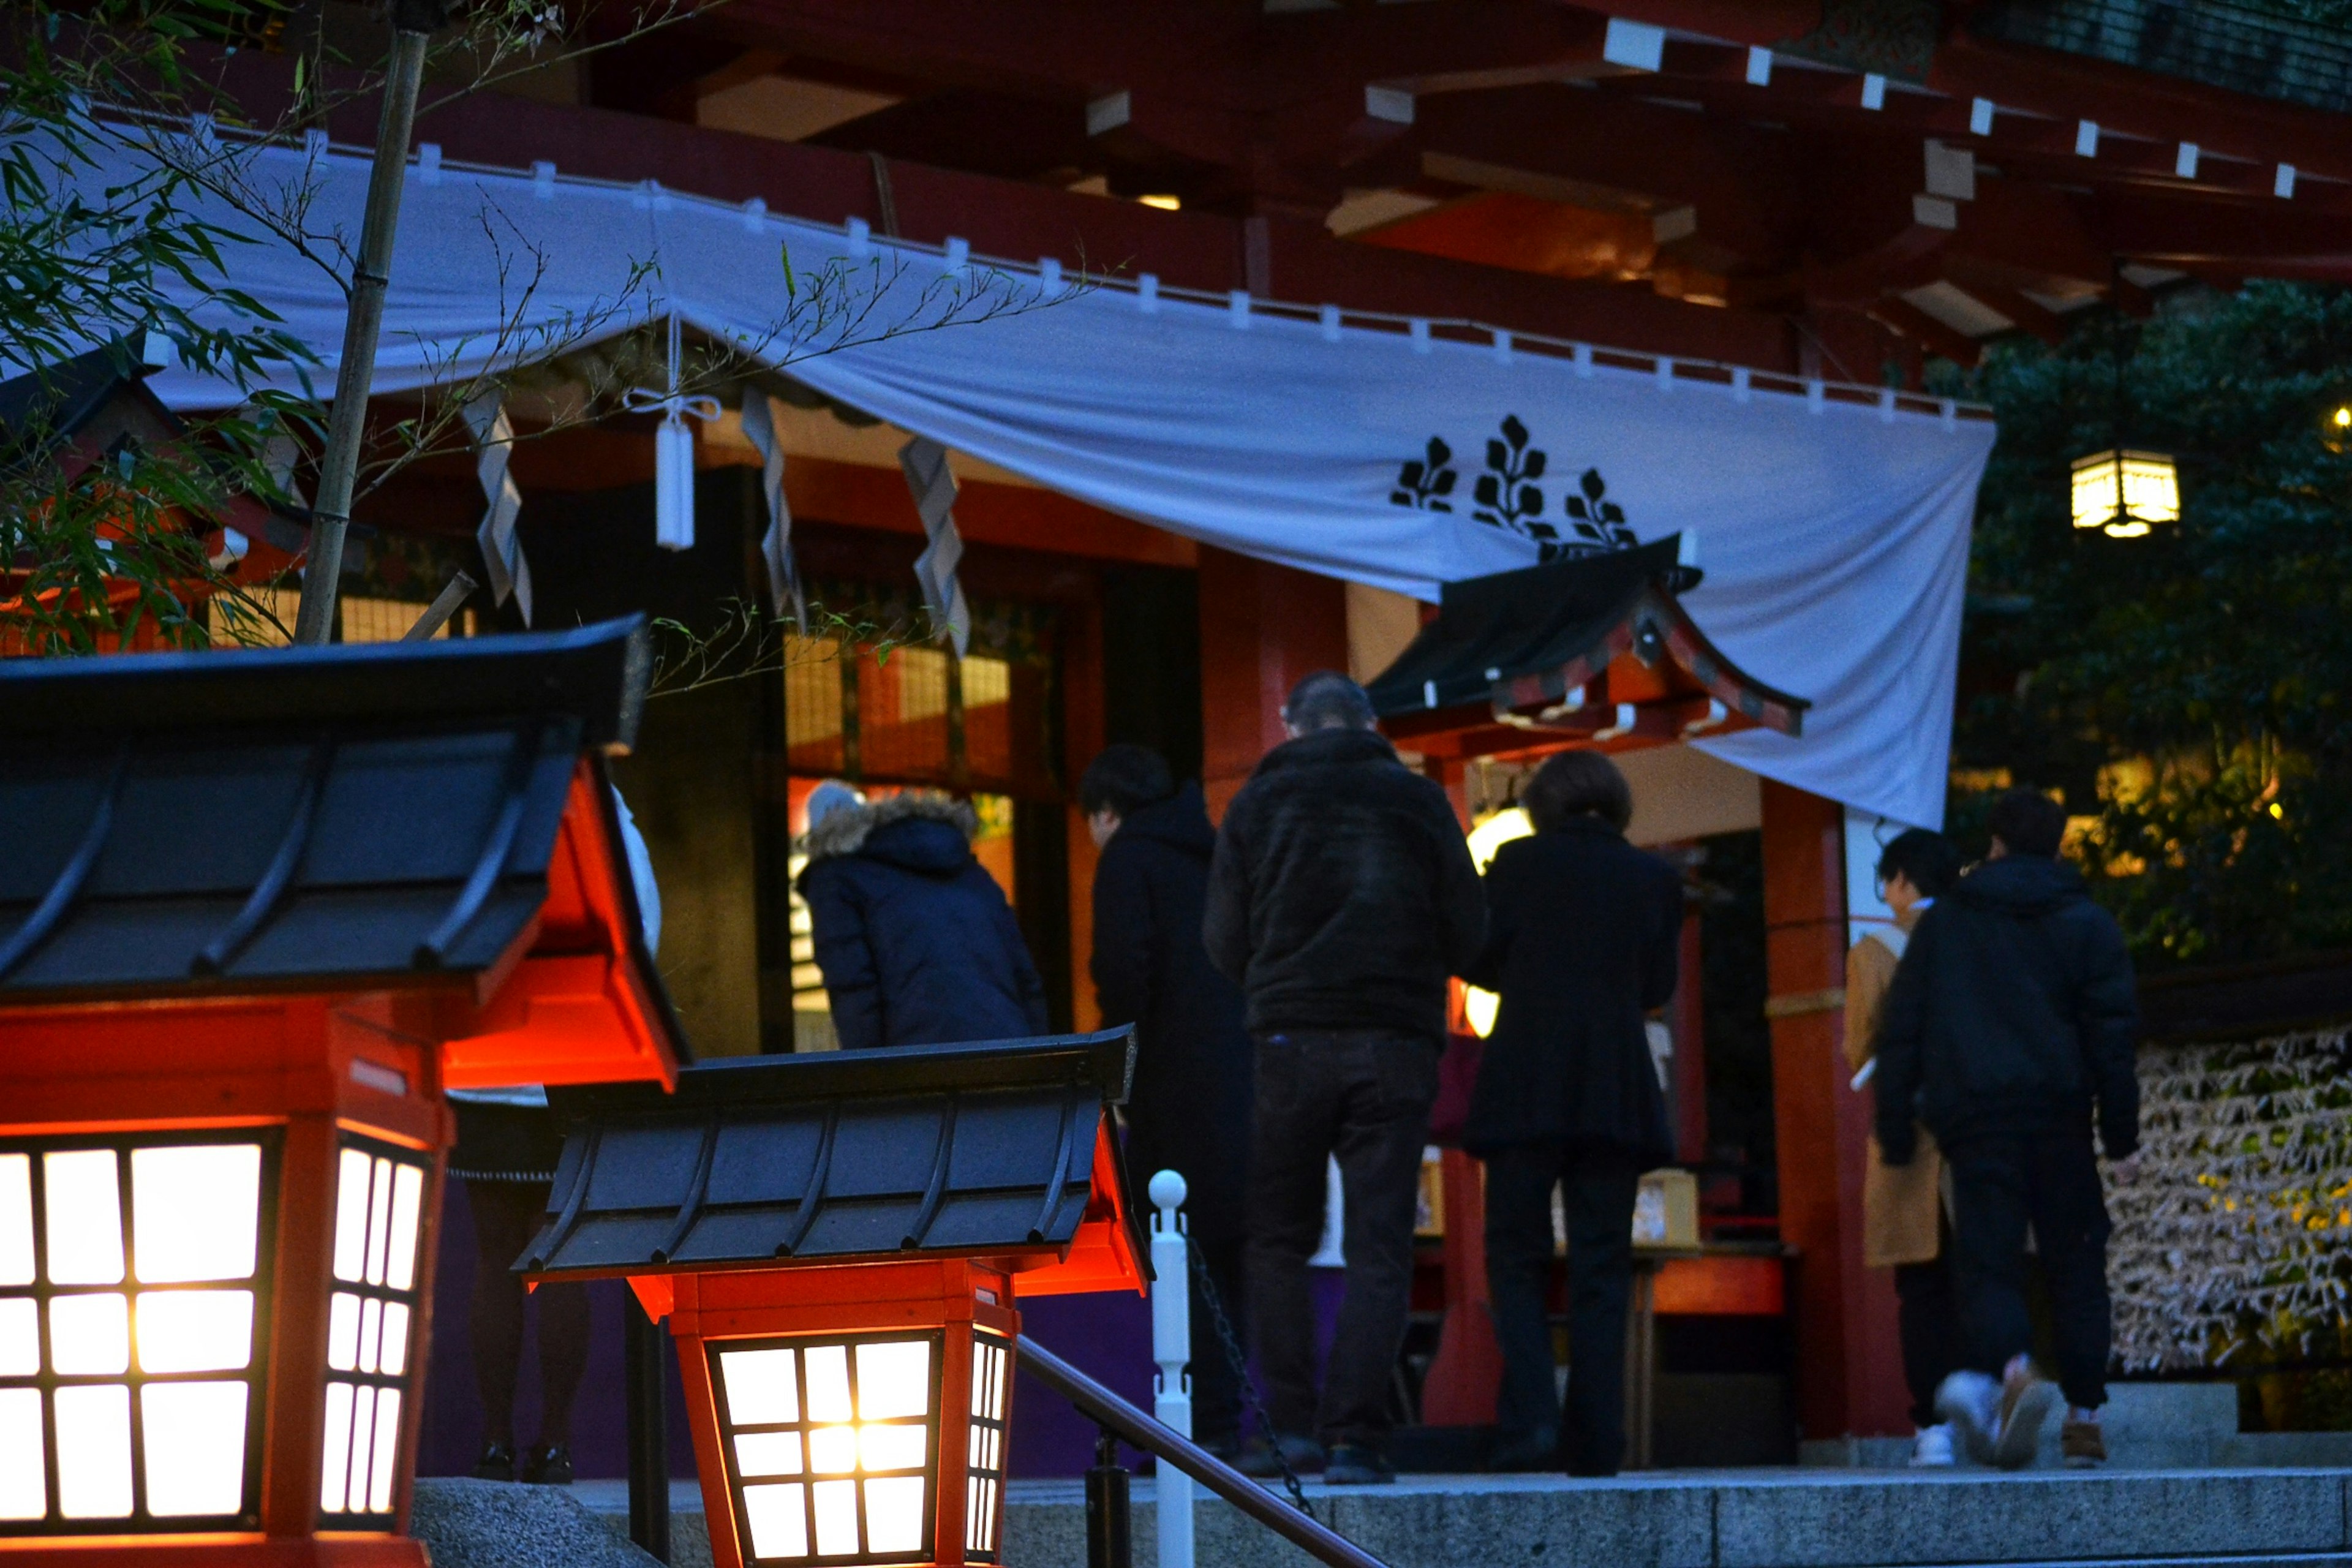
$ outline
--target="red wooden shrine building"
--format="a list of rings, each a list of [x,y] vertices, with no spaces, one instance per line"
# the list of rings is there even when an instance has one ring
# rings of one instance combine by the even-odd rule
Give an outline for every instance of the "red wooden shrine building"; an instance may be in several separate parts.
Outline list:
[[[1527,0],[1370,6],[1328,0],[1061,4],[1037,0],[735,0],[686,24],[435,108],[417,131],[450,158],[641,182],[997,255],[1155,274],[1168,285],[1454,320],[1790,375],[1917,385],[1929,355],[1974,364],[1986,340],[2014,331],[2057,342],[2078,309],[2147,310],[2170,288],[2352,275],[2352,40],[2229,7],[1902,0],[1617,0],[1610,9]],[[1107,740],[1150,741],[1200,769],[1216,809],[1280,735],[1280,698],[1310,668],[1383,669],[1420,626],[1410,603],[1192,543],[984,468],[966,468],[957,512],[979,637],[961,664],[932,650],[795,666],[781,680],[717,685],[653,707],[639,756],[618,769],[665,875],[665,969],[704,1055],[823,1044],[824,1028],[783,889],[797,804],[820,776],[956,788],[983,796],[983,854],[1008,882],[1072,1028],[1096,1022],[1085,980],[1092,847],[1069,794],[1079,769]],[[1696,783],[1680,772],[1663,787],[1700,803],[1662,833],[1761,830],[1779,1237],[1796,1251],[1797,1405],[1807,1436],[1904,1430],[1891,1284],[1861,1267],[1858,1200],[1866,1102],[1844,1088],[1836,1049],[1849,886],[1840,805],[1768,782]],[[752,591],[759,502],[748,442],[704,440],[706,516],[695,551],[657,556],[647,537],[650,416],[515,447],[526,530],[581,546],[534,552],[542,625],[625,607],[667,610]],[[816,398],[782,436],[803,575],[909,598],[922,529],[893,460],[902,436]],[[430,598],[411,542],[467,539],[482,505],[470,458],[421,466],[362,512],[383,531],[360,597]],[[261,89],[291,75],[284,58],[247,50],[231,66]],[[338,141],[370,141],[373,105],[331,127]],[[1439,769],[1471,810],[1459,762]]]

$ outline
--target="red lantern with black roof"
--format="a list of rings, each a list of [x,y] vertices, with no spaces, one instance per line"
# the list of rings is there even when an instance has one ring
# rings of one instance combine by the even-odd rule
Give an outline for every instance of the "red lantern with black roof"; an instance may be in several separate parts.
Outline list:
[[[423,1548],[404,1538],[448,1116],[445,1087],[606,1079],[672,1081],[682,1042],[642,938],[604,757],[629,744],[646,685],[642,632],[631,622],[572,632],[465,642],[0,663],[0,1562],[424,1564]]]
[[[551,1105],[572,1121],[545,1226],[519,1267],[535,1279],[625,1277],[652,1319],[667,1318],[679,1353],[717,1568],[762,1564],[961,1564],[1000,1563],[1013,1355],[1020,1297],[1145,1287],[1147,1251],[1129,1216],[1109,1107],[1124,1100],[1131,1069],[1131,1035],[1126,1029],[1093,1036],[709,1062],[680,1071],[674,1096],[635,1085],[551,1091]]]

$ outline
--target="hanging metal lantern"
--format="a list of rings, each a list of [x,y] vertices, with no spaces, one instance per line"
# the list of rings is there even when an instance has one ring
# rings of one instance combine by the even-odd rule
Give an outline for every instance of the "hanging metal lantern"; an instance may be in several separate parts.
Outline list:
[[[2147,536],[2155,524],[2178,522],[2180,515],[2177,468],[2170,455],[2130,449],[2111,449],[2076,459],[2072,466],[2072,519],[2075,530],[2098,530],[2113,539]]]

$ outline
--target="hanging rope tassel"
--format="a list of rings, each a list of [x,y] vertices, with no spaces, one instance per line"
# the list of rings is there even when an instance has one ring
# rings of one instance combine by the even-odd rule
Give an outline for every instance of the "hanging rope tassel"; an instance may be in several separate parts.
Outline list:
[[[513,433],[499,388],[491,387],[466,405],[463,414],[472,436],[478,458],[478,476],[488,505],[476,534],[495,602],[502,604],[512,596],[527,626],[532,622],[532,581],[515,525],[521,501],[519,487],[508,470]]]
[[[806,603],[792,549],[792,516],[784,490],[785,455],[774,427],[776,401],[755,388],[745,389],[740,422],[744,434],[762,459],[762,489],[771,524],[761,541],[761,553],[768,574],[773,610],[780,616],[789,613],[803,632],[807,628]]]
[[[936,441],[917,436],[899,449],[899,462],[929,541],[916,563],[916,572],[936,631],[950,641],[959,660],[965,656],[970,639],[971,616],[957,572],[963,550],[951,511],[959,490],[948,462],[948,450]]]
[[[634,413],[660,411],[665,416],[656,434],[656,543],[670,551],[690,550],[695,543],[694,435],[684,420],[687,414],[707,422],[717,418],[720,410],[715,396],[682,395],[679,389],[681,360],[681,323],[674,313],[667,322],[667,389],[634,388],[623,398],[625,410]]]

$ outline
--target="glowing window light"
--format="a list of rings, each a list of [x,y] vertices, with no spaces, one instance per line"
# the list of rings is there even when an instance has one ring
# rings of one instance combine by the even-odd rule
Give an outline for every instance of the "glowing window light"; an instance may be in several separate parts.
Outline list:
[[[0,1389],[0,1522],[37,1521],[45,1517],[48,1508],[46,1482],[47,1443],[45,1439],[42,1394],[37,1388]]]
[[[135,1132],[53,1139],[0,1150],[0,1539],[33,1533],[58,1538],[258,1525],[260,1319],[277,1135]]]
[[[142,1283],[213,1281],[247,1279],[256,1271],[261,1150],[254,1143],[134,1149],[131,1155],[132,1202],[139,1280]]]
[[[138,1299],[135,1336],[141,1370],[148,1373],[237,1371],[251,1364],[255,1300],[250,1290],[180,1290],[146,1292]]]
[[[31,1192],[31,1155],[24,1153],[0,1154],[0,1288],[26,1286],[35,1282],[36,1268]]]
[[[67,1520],[126,1518],[133,1512],[130,1390],[123,1384],[112,1384],[58,1387],[52,1399],[56,1436],[59,1514]]]
[[[1523,807],[1512,806],[1486,817],[1468,835],[1467,843],[1476,867],[1482,876],[1503,844],[1534,834],[1533,823]],[[1493,992],[1465,985],[1465,1014],[1475,1034],[1483,1039],[1491,1034],[1498,1013],[1500,997]]]
[[[2077,530],[2099,530],[2114,539],[2147,536],[2153,524],[2177,522],[2180,515],[2177,468],[2170,456],[2152,452],[2114,449],[2076,459],[2072,466],[2072,521]]]
[[[44,1156],[48,1282],[53,1285],[119,1284],[125,1277],[116,1152],[107,1148],[49,1152]]]
[[[391,1523],[418,1279],[419,1237],[426,1165],[419,1154],[347,1135],[338,1158],[331,1271],[339,1287],[330,1295],[326,1380],[322,1394],[325,1431],[319,1493],[322,1523],[331,1528],[388,1529]]]
[[[710,1347],[723,1445],[729,1458],[740,1537],[751,1563],[767,1563],[928,1562],[939,1458],[940,1337],[899,1334],[821,1340],[718,1342]]]
[[[129,1370],[131,1357],[128,1298],[121,1293],[90,1293],[52,1297],[49,1306],[52,1371],[64,1375],[119,1375]]]
[[[40,1353],[37,1303],[29,1298],[0,1299],[0,1377],[31,1377],[40,1371]]]
[[[149,1511],[159,1517],[219,1516],[236,1512],[243,1496],[249,1388],[244,1381],[160,1383],[141,1390],[142,1432]]]

